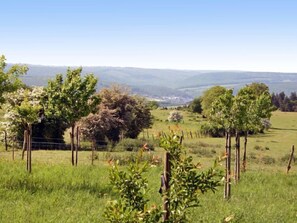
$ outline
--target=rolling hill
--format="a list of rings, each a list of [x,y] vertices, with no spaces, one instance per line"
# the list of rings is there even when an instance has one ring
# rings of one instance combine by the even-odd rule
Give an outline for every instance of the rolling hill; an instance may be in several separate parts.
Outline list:
[[[208,88],[215,85],[221,85],[229,88],[233,88],[236,92],[240,87],[253,82],[261,82],[267,84],[270,88],[271,92],[279,92],[283,91],[287,94],[297,90],[297,73],[284,73],[262,72],[232,71],[206,71],[158,69],[131,68],[129,67],[83,67],[83,73],[93,73],[99,80],[97,88],[101,88],[115,83],[129,86],[134,93],[171,104],[183,104],[202,94]],[[28,74],[22,78],[27,85],[45,86],[48,80],[53,78],[57,73],[66,73],[67,67],[59,66],[28,65],[29,69]]]

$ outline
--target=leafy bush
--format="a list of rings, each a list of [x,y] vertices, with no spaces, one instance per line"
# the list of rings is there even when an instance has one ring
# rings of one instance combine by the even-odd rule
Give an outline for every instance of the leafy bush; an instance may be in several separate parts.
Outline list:
[[[190,153],[196,154],[199,157],[208,157],[208,158],[212,157],[216,154],[216,150],[213,149],[211,150],[205,148],[201,148],[195,147],[197,148],[193,148],[189,149]]]
[[[205,135],[208,135],[214,137],[223,137],[225,134],[225,130],[222,128],[215,125],[213,125],[210,123],[205,123],[200,126],[200,132]]]
[[[183,223],[188,222],[187,216],[189,208],[197,207],[199,203],[199,196],[209,190],[214,192],[219,184],[218,176],[221,176],[217,170],[212,168],[205,172],[197,172],[197,164],[194,164],[191,156],[186,156],[184,149],[180,144],[180,138],[176,136],[161,138],[161,145],[169,154],[171,166],[171,171],[170,181],[167,183],[171,189],[167,190],[162,186],[162,197],[169,207],[166,222],[176,222]],[[149,200],[147,198],[148,188],[148,183],[147,179],[143,177],[143,173],[147,170],[147,164],[142,165],[138,159],[131,163],[127,171],[121,170],[115,165],[112,169],[110,175],[110,179],[114,187],[119,194],[118,200],[111,202],[106,208],[104,215],[107,221],[111,223],[157,223],[161,221],[162,214],[167,214],[161,211],[161,206],[153,205],[152,207],[148,207]],[[138,158],[142,158],[142,152]]]
[[[114,187],[119,194],[121,198],[117,200],[110,203],[106,208],[104,215],[107,221],[113,223],[117,222],[126,223],[134,223],[138,222],[143,223],[157,222],[161,219],[162,213],[160,207],[154,206],[148,209],[148,199],[146,198],[148,190],[148,183],[147,179],[143,177],[143,173],[147,171],[147,165],[141,165],[137,162],[130,165],[127,171],[118,170],[117,166],[113,166],[113,167],[110,173],[110,179]]]
[[[109,162],[116,163],[119,165],[128,165],[132,163],[139,162],[146,162],[152,165],[161,165],[162,163],[162,158],[152,153],[142,153],[140,157],[138,153],[132,153],[126,154],[128,153],[121,154],[110,152],[109,152],[105,154],[104,158]]]
[[[266,146],[267,147],[258,146],[260,145],[256,145],[255,144],[254,149],[260,151],[265,151],[270,150],[270,148]]]
[[[115,146],[112,150],[115,151],[138,151],[143,148],[146,150],[151,151],[153,151],[155,146],[155,144],[152,140],[134,139],[128,138],[126,138],[122,140],[117,144]]]
[[[181,122],[183,118],[183,115],[178,111],[171,111],[168,117],[168,121],[173,122]]]
[[[287,154],[283,156],[279,159],[281,163],[285,163],[289,161],[291,154]],[[292,163],[295,163],[295,158],[293,155]]]
[[[261,162],[264,164],[271,165],[271,164],[275,164],[276,162],[275,158],[268,156],[264,156],[261,158]]]

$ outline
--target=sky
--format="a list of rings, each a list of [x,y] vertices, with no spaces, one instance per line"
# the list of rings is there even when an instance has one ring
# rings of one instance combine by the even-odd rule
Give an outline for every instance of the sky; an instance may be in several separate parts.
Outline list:
[[[6,56],[8,63],[18,63],[48,65],[133,67],[183,69],[188,70],[237,70],[256,71],[297,72],[297,0],[96,0],[7,0],[0,3],[0,53]]]

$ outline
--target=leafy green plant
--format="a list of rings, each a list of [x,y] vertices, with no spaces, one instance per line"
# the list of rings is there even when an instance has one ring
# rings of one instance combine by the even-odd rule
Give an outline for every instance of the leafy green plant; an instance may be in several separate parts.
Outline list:
[[[119,165],[129,165],[130,163],[139,162],[147,162],[148,164],[155,165],[160,165],[162,162],[162,158],[161,158],[153,153],[143,153],[140,158],[135,152],[129,153],[120,154],[118,153],[109,152],[105,154],[105,159],[110,162],[116,162],[118,166]]]
[[[198,164],[194,164],[191,156],[187,156],[186,152],[184,148],[180,143],[181,139],[178,135],[173,135],[164,137],[161,141],[161,145],[169,154],[170,158],[171,170],[169,186],[170,189],[168,191],[164,192],[168,199],[169,207],[169,218],[166,222],[179,223],[188,222],[187,215],[189,208],[197,207],[199,204],[199,199],[200,195],[210,190],[210,191],[215,192],[216,188],[220,185],[219,177],[221,176],[221,172],[215,168],[211,168],[205,172],[198,172],[197,170]],[[218,166],[216,161],[214,167]]]
[[[153,151],[154,149],[154,142],[150,140],[134,139],[128,138],[126,138],[122,140],[117,144],[115,146],[113,149],[115,151],[139,151],[139,150],[144,148],[149,151]]]
[[[210,190],[215,192],[216,188],[220,183],[219,179],[220,173],[216,168],[211,168],[205,172],[197,172],[198,165],[194,164],[191,156],[187,156],[184,148],[180,143],[181,138],[175,135],[162,137],[160,145],[169,153],[171,169],[169,185],[169,190],[162,190],[162,195],[166,204],[168,201],[169,213],[169,218],[163,218],[164,222],[171,223],[179,223],[188,222],[187,216],[189,208],[196,207],[199,205],[199,196],[204,193]],[[110,179],[119,195],[119,199],[110,203],[107,207],[105,213],[105,217],[108,222],[135,223],[141,222],[152,223],[156,223],[161,221],[161,217],[163,213],[160,206],[155,205],[149,209],[148,204],[149,200],[146,198],[148,191],[148,183],[147,179],[143,177],[143,173],[148,169],[147,163],[140,163],[139,161],[142,156],[142,152],[134,162],[132,162],[126,171],[119,169],[117,165],[113,166],[110,175]]]
[[[131,163],[127,171],[119,170],[118,166],[114,165],[110,173],[110,179],[115,189],[118,193],[121,198],[108,204],[104,214],[105,217],[108,222],[117,223],[146,223],[159,222],[161,218],[162,214],[160,207],[154,206],[148,208],[148,200],[146,196],[148,192],[148,183],[147,179],[143,177],[143,173],[148,169],[147,163],[141,164],[137,161]]]

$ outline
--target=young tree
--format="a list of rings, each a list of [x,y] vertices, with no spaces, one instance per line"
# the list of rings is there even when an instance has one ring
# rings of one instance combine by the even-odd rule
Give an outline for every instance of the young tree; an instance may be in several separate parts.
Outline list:
[[[231,196],[231,135],[232,131],[234,128],[234,120],[233,107],[234,101],[233,90],[226,90],[224,94],[223,94],[215,100],[212,104],[212,108],[210,114],[210,121],[214,124],[215,124],[224,129],[225,129],[226,141],[226,152],[225,150],[226,158],[226,165],[225,182],[225,186],[224,195],[225,199],[229,199]]]
[[[45,89],[45,94],[46,96],[43,101],[45,109],[46,116],[49,117],[57,116],[63,118],[68,127],[71,127],[71,131],[70,135],[71,141],[71,149],[72,157],[71,159],[72,165],[77,164],[78,160],[76,159],[74,162],[74,137],[75,123],[82,117],[87,116],[90,112],[94,111],[99,102],[99,98],[98,95],[94,95],[96,88],[97,80],[93,74],[88,74],[82,77],[82,68],[72,69],[68,68],[65,79],[64,80],[62,74],[58,74],[54,80],[50,80],[47,87]],[[78,153],[78,148],[76,148],[76,158]]]
[[[202,110],[201,99],[201,97],[199,97],[195,98],[189,105],[189,108],[191,112],[196,113],[197,113],[201,114]]]
[[[26,98],[21,104],[15,107],[16,112],[16,116],[17,114],[19,120],[23,123],[27,132],[26,136],[27,146],[27,169],[29,173],[31,173],[32,167],[32,125],[37,122],[38,122],[40,118],[39,113],[41,106],[38,104],[30,103]]]
[[[210,113],[212,108],[212,103],[219,97],[227,91],[228,90],[224,87],[220,86],[215,86],[205,91],[201,97],[201,101],[202,111],[203,115],[208,116],[209,116]]]

